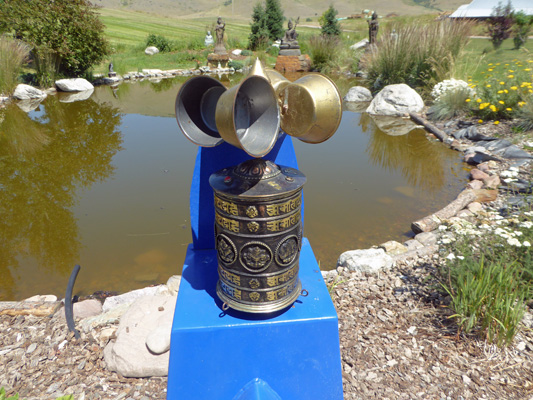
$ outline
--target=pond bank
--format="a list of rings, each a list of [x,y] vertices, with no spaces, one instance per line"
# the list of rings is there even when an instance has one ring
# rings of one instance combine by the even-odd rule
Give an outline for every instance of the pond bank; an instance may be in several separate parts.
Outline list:
[[[332,296],[339,315],[345,398],[457,398],[485,397],[494,398],[523,398],[531,385],[533,340],[530,331],[517,338],[515,346],[507,350],[499,350],[474,340],[456,340],[446,320],[446,300],[431,286],[434,272],[443,261],[437,252],[442,236],[438,230],[417,239],[406,247],[415,246],[412,250],[385,244],[378,246],[394,260],[392,266],[375,273],[352,271],[346,266],[324,274],[332,290]],[[119,318],[84,332],[79,340],[68,331],[60,310],[53,308],[54,313],[48,317],[0,315],[0,354],[5,362],[0,367],[0,386],[5,386],[9,395],[18,392],[26,399],[54,398],[63,394],[74,393],[76,399],[140,399],[165,398],[166,378],[127,378],[107,370],[103,356],[103,347],[114,340]],[[470,189],[479,190],[500,186],[492,177],[507,179],[501,172],[510,171],[510,162],[490,160],[479,164],[477,169],[488,176],[474,173]],[[508,204],[513,195],[506,184],[499,189],[497,199],[475,204],[470,202],[466,211],[462,210],[460,218],[475,222],[485,218],[487,212],[498,210]],[[457,140],[455,148],[462,151],[474,146],[468,140]],[[516,172],[522,178],[531,180],[531,170],[520,166]],[[524,322],[530,329],[532,318],[529,309]],[[493,126],[485,125],[481,133],[492,134]],[[77,327],[83,325],[83,321],[77,321]]]

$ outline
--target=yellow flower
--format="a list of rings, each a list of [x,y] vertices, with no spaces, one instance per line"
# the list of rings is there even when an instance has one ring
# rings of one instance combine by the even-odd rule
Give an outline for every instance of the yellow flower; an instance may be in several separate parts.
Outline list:
[[[512,90],[517,90],[518,89],[517,86],[513,86],[509,88]]]
[[[509,70],[510,73],[511,71],[511,73],[515,71],[511,70]]]
[[[467,101],[467,103],[471,101],[470,97],[469,99],[468,97],[465,101],[466,103]]]
[[[492,63],[487,64],[490,66],[491,66],[494,64]]]
[[[498,102],[503,105],[504,103],[505,105],[505,102],[501,100]]]
[[[502,81],[499,82],[500,85],[504,85],[506,83]]]
[[[512,111],[512,108],[508,108],[510,107],[506,108],[506,111]]]
[[[494,121],[494,124],[497,125],[499,124],[499,121]]]
[[[483,102],[482,101],[479,97],[476,101],[479,103]]]
[[[510,79],[514,78],[514,75],[508,75],[508,79],[509,77]]]
[[[502,90],[500,90],[496,93],[501,94],[505,92]]]
[[[531,68],[525,68],[524,71],[529,71],[527,72],[531,71]]]
[[[487,84],[486,87],[489,88],[492,86],[489,84]]]
[[[507,89],[506,89],[504,89],[504,93],[506,93],[507,95],[508,91]]]
[[[499,111],[498,110],[495,106],[491,104],[489,107],[491,110],[491,111],[495,112]]]
[[[487,70],[490,72],[492,72],[494,70],[491,68]]]
[[[480,123],[483,123],[483,121],[484,120],[480,119],[479,118],[478,123],[482,124]]]
[[[521,101],[517,103],[520,107],[521,107],[526,104],[524,101]]]

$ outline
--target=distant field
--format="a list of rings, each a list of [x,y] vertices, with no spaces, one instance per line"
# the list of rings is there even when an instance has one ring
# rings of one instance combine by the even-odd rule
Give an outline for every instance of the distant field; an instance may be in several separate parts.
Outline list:
[[[375,10],[378,14],[384,16],[391,13],[402,15],[418,15],[443,11],[455,11],[460,5],[469,2],[465,0],[434,0],[434,9],[422,6],[428,1],[411,0],[339,0],[328,2],[321,0],[280,0],[286,18],[299,16],[303,18],[320,16],[332,3],[339,12],[338,17],[346,17],[350,15],[359,13],[365,9]],[[139,11],[166,16],[175,16],[191,18],[215,18],[219,16],[229,19],[249,20],[254,5],[261,0],[246,1],[240,0],[93,0],[97,5],[107,8],[119,10]]]

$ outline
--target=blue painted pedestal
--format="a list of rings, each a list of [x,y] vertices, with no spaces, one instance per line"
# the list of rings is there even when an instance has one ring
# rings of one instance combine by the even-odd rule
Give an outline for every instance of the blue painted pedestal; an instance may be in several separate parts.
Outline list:
[[[200,147],[191,188],[191,221],[194,241],[188,248],[172,326],[167,400],[219,400],[284,399],[341,400],[343,396],[337,315],[309,243],[304,238],[300,258],[300,277],[303,289],[307,290],[308,296],[299,298],[292,307],[271,314],[251,314],[232,310],[222,311],[222,304],[216,295],[217,259],[213,236],[214,216],[213,195],[207,180],[210,174],[222,168],[238,164],[248,158],[242,151],[225,144],[210,149]],[[282,165],[297,168],[292,141],[284,135],[266,158]]]

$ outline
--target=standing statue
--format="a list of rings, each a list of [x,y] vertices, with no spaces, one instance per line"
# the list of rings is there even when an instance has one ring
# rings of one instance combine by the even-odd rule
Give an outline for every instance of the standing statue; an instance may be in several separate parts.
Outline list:
[[[207,35],[205,36],[204,43],[206,47],[207,47],[214,44],[214,41],[210,31],[207,31]]]
[[[301,55],[300,48],[297,39],[298,35],[296,32],[296,27],[299,21],[299,16],[294,24],[292,20],[293,19],[289,19],[288,24],[288,29],[285,33],[285,37],[281,40],[280,49],[280,55]]]
[[[216,54],[227,54],[227,52],[224,43],[225,24],[221,17],[218,17],[217,22],[215,29],[216,37],[216,42],[214,50],[215,55]]]
[[[370,21],[368,21],[369,29],[369,44],[371,45],[376,43],[376,40],[379,27],[379,23],[377,19],[378,17],[377,13],[374,10]]]

